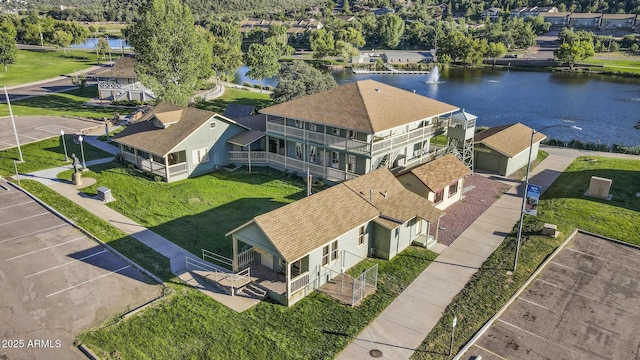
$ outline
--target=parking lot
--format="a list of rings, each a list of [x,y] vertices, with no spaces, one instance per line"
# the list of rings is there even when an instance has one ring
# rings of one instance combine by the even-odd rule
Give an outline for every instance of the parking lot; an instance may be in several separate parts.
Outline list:
[[[104,125],[94,121],[54,116],[22,116],[14,118],[19,141],[21,145],[38,141],[60,135],[60,130],[62,130],[67,134],[103,132]],[[0,117],[0,150],[16,147],[15,135],[10,116]]]
[[[640,250],[591,235],[579,233],[552,260],[534,280],[479,339],[462,358],[467,359],[480,355],[483,360],[492,359],[639,359],[640,339],[638,335],[640,320]]]
[[[161,287],[144,275],[129,263],[116,256],[52,213],[25,194],[6,184],[0,184],[0,260],[0,343],[0,359],[86,359],[73,345],[74,338],[81,331],[97,325],[111,316],[140,306],[158,297],[161,292]]]

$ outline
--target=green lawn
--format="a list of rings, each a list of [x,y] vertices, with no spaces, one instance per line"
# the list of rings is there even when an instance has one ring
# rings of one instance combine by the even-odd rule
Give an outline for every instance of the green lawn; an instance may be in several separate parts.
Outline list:
[[[222,114],[226,108],[228,104],[233,103],[256,106],[259,109],[269,106],[271,104],[271,100],[269,94],[262,93],[228,87],[225,87],[225,92],[221,97],[205,102],[198,103],[196,107]]]
[[[305,359],[331,359],[349,343],[353,337],[395,299],[437,255],[425,249],[410,247],[391,261],[379,261],[379,286],[377,292],[368,298],[357,308],[344,305],[322,294],[314,292],[291,308],[265,301],[239,315],[196,290],[186,288],[170,296],[164,301],[127,320],[83,333],[77,339],[87,345],[102,359]]]
[[[64,148],[60,136],[56,136],[42,141],[21,146],[24,162],[16,165],[20,173],[27,173],[70,164],[70,160],[65,163]],[[19,156],[18,147],[0,151],[0,175],[5,176],[15,175],[14,160],[19,160]],[[112,155],[85,143],[83,146],[86,161],[102,158],[111,157]],[[75,153],[79,160],[82,161],[80,145],[73,142],[73,135],[69,134],[65,134],[65,139],[68,157]]]
[[[224,236],[227,232],[259,215],[277,208],[305,196],[303,180],[297,177],[283,177],[283,173],[267,168],[257,168],[249,175],[244,168],[233,172],[221,171],[173,183],[151,181],[137,172],[114,163],[91,166],[91,171],[83,173],[83,177],[94,177],[98,180],[95,185],[81,190],[95,196],[98,186],[105,186],[111,189],[116,201],[109,204],[110,207],[195,254],[200,255],[203,248],[231,257],[231,238]],[[70,174],[62,173],[61,177],[70,178]]]
[[[471,279],[469,283],[447,308],[442,318],[423,342],[421,351],[414,353],[413,359],[447,359],[451,338],[451,323],[454,316],[458,317],[454,349],[454,354],[471,338],[490,317],[494,315],[528,278],[550,253],[558,247],[574,229],[578,228],[634,244],[640,245],[640,220],[640,203],[635,195],[640,191],[640,161],[614,159],[602,157],[581,157],[576,160],[554,183],[544,194],[539,204],[538,217],[526,216],[523,229],[523,241],[520,253],[517,272],[511,277],[505,273],[513,267],[517,226],[502,244]],[[612,192],[613,198],[610,202],[583,196],[592,175],[613,179]],[[538,235],[544,223],[557,224],[561,235],[555,239]]]
[[[600,53],[598,58],[589,58],[583,61],[583,63],[598,65],[603,65],[603,70],[611,72],[622,72],[629,73],[640,74],[640,57],[637,56],[629,57],[629,59],[622,60],[618,59],[602,59],[603,55]]]
[[[66,56],[62,50],[52,51],[18,50],[16,62],[8,66],[8,71],[4,73],[4,67],[0,73],[0,85],[4,85],[8,86],[27,83],[51,78],[63,75],[67,75],[75,72],[85,70],[92,66],[96,65],[96,57],[95,53],[76,50],[67,50]]]
[[[133,110],[126,108],[112,107],[92,106],[84,104],[92,98],[97,98],[97,85],[88,86],[83,89],[76,89],[71,91],[40,96],[12,102],[12,112],[16,116],[44,115],[77,117],[95,119],[101,119],[102,117],[113,118],[115,113],[126,114]],[[8,108],[7,104],[2,103],[0,106],[0,116],[5,116],[9,114]]]

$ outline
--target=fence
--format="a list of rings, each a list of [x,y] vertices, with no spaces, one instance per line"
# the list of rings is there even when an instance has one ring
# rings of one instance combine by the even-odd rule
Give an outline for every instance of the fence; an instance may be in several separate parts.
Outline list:
[[[351,306],[354,306],[360,302],[369,292],[374,290],[377,288],[378,270],[378,264],[374,264],[372,267],[364,271],[359,277],[354,279],[353,283],[352,298]]]

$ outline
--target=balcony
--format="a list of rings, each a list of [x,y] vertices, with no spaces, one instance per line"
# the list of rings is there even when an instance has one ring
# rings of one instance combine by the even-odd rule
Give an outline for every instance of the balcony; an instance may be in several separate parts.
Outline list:
[[[434,135],[436,130],[435,125],[429,125],[406,132],[381,138],[376,138],[374,141],[372,146],[373,154],[388,151],[395,148],[407,145],[414,142]]]
[[[275,168],[291,170],[301,173],[309,173],[314,176],[337,182],[348,180],[358,177],[358,175],[354,174],[338,169],[307,162],[300,160],[287,157],[283,155],[267,152],[252,151],[250,154],[251,164],[256,164],[268,165]],[[231,163],[240,164],[249,164],[249,152],[231,151],[229,154]]]
[[[370,153],[370,145],[366,142],[349,138],[341,137],[309,130],[293,127],[283,125],[272,122],[267,122],[266,129],[268,133],[279,135],[289,138],[294,138],[319,144],[331,148],[349,151],[357,153],[366,154]]]

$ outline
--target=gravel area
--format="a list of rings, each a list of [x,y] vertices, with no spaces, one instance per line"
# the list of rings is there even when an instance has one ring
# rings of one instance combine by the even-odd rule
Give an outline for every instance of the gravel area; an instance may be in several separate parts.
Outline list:
[[[447,245],[449,245],[466,229],[489,207],[503,194],[509,190],[510,186],[497,180],[488,179],[480,175],[475,174],[464,178],[463,189],[472,186],[476,186],[471,191],[466,192],[461,200],[445,209],[446,214],[440,219],[440,228],[438,234],[438,242]],[[435,235],[435,225],[431,230],[431,235]]]

